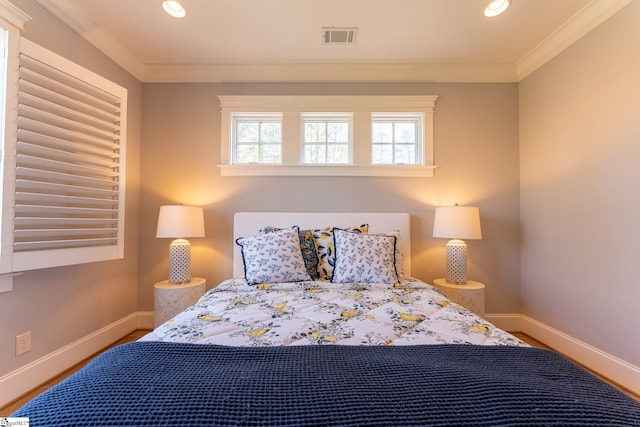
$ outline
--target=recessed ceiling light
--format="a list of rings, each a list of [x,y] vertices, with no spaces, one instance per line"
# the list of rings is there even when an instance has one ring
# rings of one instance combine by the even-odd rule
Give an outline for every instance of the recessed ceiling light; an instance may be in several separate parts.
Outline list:
[[[172,0],[166,0],[162,2],[163,9],[164,7],[165,12],[174,17],[178,18],[182,18],[186,15],[186,11],[182,5],[178,1]]]
[[[500,15],[506,11],[510,4],[510,0],[492,0],[487,6],[484,11],[484,15],[488,17],[494,17]]]

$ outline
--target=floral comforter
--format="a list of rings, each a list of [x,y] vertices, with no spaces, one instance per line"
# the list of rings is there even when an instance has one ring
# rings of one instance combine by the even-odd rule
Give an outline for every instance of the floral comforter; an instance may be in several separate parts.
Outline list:
[[[397,285],[379,284],[340,284],[323,281],[263,284],[250,287],[244,279],[229,279],[208,292],[194,305],[158,327],[142,340],[153,340],[237,346],[272,346],[317,344],[370,345],[465,344],[526,346],[526,344],[463,307],[450,301],[434,287],[412,278],[406,278]]]

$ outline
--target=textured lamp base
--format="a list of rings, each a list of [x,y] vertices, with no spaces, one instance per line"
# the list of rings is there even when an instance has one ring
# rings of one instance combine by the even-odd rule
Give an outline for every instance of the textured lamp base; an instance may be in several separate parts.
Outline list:
[[[184,239],[176,239],[170,244],[169,269],[169,282],[176,283],[185,283],[191,280],[190,264],[191,260],[191,246],[188,240]]]
[[[446,261],[447,267],[446,282],[454,284],[467,284],[467,246],[464,241],[457,239],[451,239],[446,246]]]

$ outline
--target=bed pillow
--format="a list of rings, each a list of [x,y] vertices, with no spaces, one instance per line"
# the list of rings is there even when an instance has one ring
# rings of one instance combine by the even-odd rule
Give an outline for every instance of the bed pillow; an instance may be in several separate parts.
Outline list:
[[[395,265],[397,274],[399,278],[405,276],[404,269],[404,256],[401,248],[400,239],[400,231],[396,230],[392,232],[376,233],[374,235],[393,236],[396,238],[395,251]]]
[[[383,283],[394,284],[398,282],[398,276],[395,265],[395,258],[396,236],[372,235],[352,232],[334,228],[335,252],[336,256],[332,282],[337,283]]]
[[[304,230],[298,229],[298,235],[300,244],[300,248],[305,266],[307,272],[314,281],[318,278],[317,268],[318,262],[313,235],[313,230]],[[281,228],[272,226],[267,226],[259,230],[260,233],[269,233],[274,231],[281,230]]]
[[[316,252],[314,240],[313,235],[313,231],[309,229],[307,230],[299,230],[299,236],[300,248],[304,262],[307,273],[311,276],[314,280],[318,278],[317,266],[318,264],[318,257]]]
[[[311,280],[311,277],[307,274],[301,252],[297,227],[290,229],[284,229],[249,237],[238,238],[236,242],[241,248],[246,280],[248,284],[253,285],[261,283],[294,282]]]
[[[317,229],[313,230],[314,243],[318,260],[317,271],[318,279],[325,280],[332,280],[335,261],[335,249],[333,228],[327,228],[323,229]],[[357,233],[368,233],[368,224],[363,224],[361,225],[348,228],[348,230]]]

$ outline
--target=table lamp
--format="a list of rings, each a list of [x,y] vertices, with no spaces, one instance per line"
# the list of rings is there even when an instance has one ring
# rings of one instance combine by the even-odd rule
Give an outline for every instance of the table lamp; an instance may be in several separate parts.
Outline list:
[[[456,284],[467,284],[467,244],[461,239],[481,239],[481,231],[479,213],[478,207],[467,207],[455,205],[450,207],[437,207],[435,210],[433,237],[438,238],[449,238],[446,248],[446,261],[447,267],[446,282]]]
[[[186,238],[199,237],[205,237],[204,227],[203,208],[180,205],[165,205],[160,207],[156,235],[157,238],[174,238],[170,245],[169,252],[169,281],[177,284],[189,282],[191,279],[190,265],[191,261],[191,246],[189,242]]]

